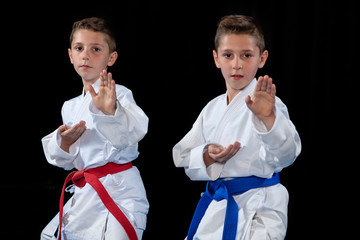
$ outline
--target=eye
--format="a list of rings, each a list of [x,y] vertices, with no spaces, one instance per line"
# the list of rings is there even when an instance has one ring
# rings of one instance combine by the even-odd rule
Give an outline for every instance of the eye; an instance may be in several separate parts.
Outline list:
[[[100,48],[96,47],[95,47],[92,49],[96,52],[100,51]]]
[[[225,53],[224,52],[223,57],[227,58],[231,58],[232,56],[232,54],[230,53]]]
[[[249,53],[246,53],[242,55],[242,57],[247,59],[252,57],[253,55]]]
[[[77,51],[79,51],[83,50],[83,47],[79,46],[75,46],[74,49]]]

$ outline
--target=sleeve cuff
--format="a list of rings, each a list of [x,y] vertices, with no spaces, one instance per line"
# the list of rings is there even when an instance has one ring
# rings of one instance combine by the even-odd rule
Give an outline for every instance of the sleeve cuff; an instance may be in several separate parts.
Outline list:
[[[272,127],[269,131],[266,128],[265,124],[261,121],[255,116],[253,116],[253,125],[258,139],[270,148],[279,148],[286,140],[288,135],[287,131],[288,127],[284,127],[288,124],[286,117],[282,114],[283,113],[275,108],[274,110],[275,116],[276,116],[275,121]]]
[[[188,176],[193,180],[205,180],[205,181],[218,179],[221,173],[224,166],[224,165],[219,163],[215,163],[211,165],[208,167],[206,167],[204,162],[203,157],[204,150],[208,144],[204,144],[202,145],[197,147],[191,150],[189,168],[188,166],[187,172],[186,170]]]

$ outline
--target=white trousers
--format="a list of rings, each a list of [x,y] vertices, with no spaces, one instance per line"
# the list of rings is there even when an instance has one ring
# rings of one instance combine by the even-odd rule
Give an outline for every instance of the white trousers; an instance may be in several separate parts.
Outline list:
[[[279,183],[275,185],[263,188],[252,189],[240,195],[234,196],[234,199],[237,203],[239,207],[238,222],[236,240],[282,240],[285,238],[287,226],[287,219],[288,193],[285,187]],[[218,201],[212,200],[202,219],[194,236],[193,240],[217,240],[222,239],[225,215],[226,213],[227,200]]]

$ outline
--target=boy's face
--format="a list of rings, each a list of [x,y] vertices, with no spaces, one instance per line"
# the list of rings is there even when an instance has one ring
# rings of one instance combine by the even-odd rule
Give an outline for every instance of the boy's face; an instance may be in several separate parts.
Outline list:
[[[236,94],[248,85],[254,78],[258,68],[262,68],[266,61],[268,54],[267,50],[260,54],[260,50],[256,43],[255,38],[247,34],[228,34],[223,36],[220,42],[217,52],[214,49],[213,54],[216,66],[221,69],[222,74],[226,82],[228,94]]]
[[[70,60],[74,67],[77,73],[81,76],[83,80],[92,84],[99,78],[101,72],[109,66],[112,66],[115,62],[117,58],[117,52],[110,53],[108,44],[106,40],[106,36],[104,33],[87,30],[79,30],[75,32],[73,40],[71,44],[71,48],[68,49]]]

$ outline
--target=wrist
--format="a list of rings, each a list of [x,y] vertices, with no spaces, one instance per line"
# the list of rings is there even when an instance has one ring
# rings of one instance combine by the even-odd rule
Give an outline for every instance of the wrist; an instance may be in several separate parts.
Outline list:
[[[68,153],[69,153],[71,144],[68,144],[66,143],[62,140],[60,144],[60,148],[64,151]]]
[[[115,103],[114,107],[111,108],[107,110],[105,110],[102,112],[106,115],[115,115],[116,110],[117,108]]]
[[[212,158],[211,158],[209,154],[207,148],[205,152],[204,150],[203,157],[203,159],[206,167],[208,167],[214,163],[217,162]]]
[[[275,115],[274,111],[272,111],[270,115],[266,116],[256,116],[258,119],[264,123],[268,131],[270,131],[275,121],[276,116]]]

